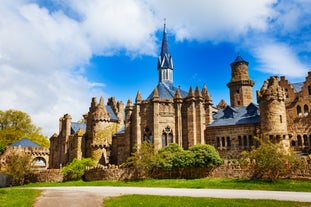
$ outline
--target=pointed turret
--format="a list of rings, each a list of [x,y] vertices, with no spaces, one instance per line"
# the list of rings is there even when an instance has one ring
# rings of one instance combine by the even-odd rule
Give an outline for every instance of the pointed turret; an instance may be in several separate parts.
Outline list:
[[[174,94],[174,99],[182,99],[181,92],[180,94],[180,90],[179,87],[176,91],[175,96]]]
[[[196,86],[195,93],[195,97],[198,98],[202,98],[202,95],[198,86]]]
[[[162,43],[161,52],[158,58],[158,68],[157,66],[159,73],[159,82],[162,82],[172,84],[173,82],[173,62],[172,57],[169,51],[166,29],[166,24],[164,24],[164,28],[163,35]]]
[[[189,91],[187,97],[188,98],[193,98],[194,97],[194,93],[192,87],[193,86],[190,86]]]
[[[159,93],[157,87],[154,89],[153,96],[153,98],[159,98]]]
[[[136,101],[135,99],[136,103],[141,103],[142,101],[142,97],[140,91],[137,92]]]

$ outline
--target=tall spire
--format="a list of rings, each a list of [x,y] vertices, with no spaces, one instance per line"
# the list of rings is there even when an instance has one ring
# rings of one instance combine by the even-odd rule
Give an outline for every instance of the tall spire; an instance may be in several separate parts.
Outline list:
[[[164,20],[164,26],[162,43],[161,52],[158,58],[158,64],[159,78],[159,82],[173,83],[173,72],[172,74],[173,66],[173,62],[172,57],[169,51],[166,28],[166,20]]]

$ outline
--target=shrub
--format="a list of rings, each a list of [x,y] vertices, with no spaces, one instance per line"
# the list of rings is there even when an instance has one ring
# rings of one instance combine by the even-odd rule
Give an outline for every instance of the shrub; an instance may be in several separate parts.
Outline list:
[[[289,177],[297,170],[303,167],[303,160],[290,149],[285,149],[281,143],[274,143],[267,141],[263,143],[257,148],[249,152],[243,152],[241,162],[242,166],[249,168],[252,174],[252,177],[256,179],[263,179],[272,181],[281,178],[285,177]]]
[[[25,181],[25,176],[31,172],[31,159],[30,155],[23,153],[22,153],[14,152],[14,151],[7,157],[6,162],[6,173],[11,177],[12,181],[12,185],[23,185]]]
[[[95,164],[95,163],[92,159],[88,158],[84,158],[80,160],[75,158],[72,162],[67,165],[62,169],[62,173],[65,175],[68,180],[77,180],[82,179],[82,178],[85,173],[86,167],[89,166],[94,166]]]
[[[212,167],[221,165],[223,162],[223,161],[220,157],[218,152],[213,146],[204,144],[197,144],[199,145],[192,146],[189,150],[194,153],[194,167],[203,167],[212,168]]]

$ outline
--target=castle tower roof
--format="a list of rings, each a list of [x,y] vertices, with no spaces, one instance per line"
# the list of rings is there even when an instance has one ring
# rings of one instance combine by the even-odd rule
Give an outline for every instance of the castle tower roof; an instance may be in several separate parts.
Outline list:
[[[236,64],[238,64],[245,63],[247,66],[249,63],[243,59],[240,55],[238,55],[235,60],[231,63],[231,67],[232,66]]]
[[[173,69],[173,63],[172,58],[170,53],[168,44],[166,28],[166,24],[164,24],[164,26],[162,42],[161,52],[160,55],[158,59],[158,70],[162,69],[162,68],[166,69],[168,68]]]

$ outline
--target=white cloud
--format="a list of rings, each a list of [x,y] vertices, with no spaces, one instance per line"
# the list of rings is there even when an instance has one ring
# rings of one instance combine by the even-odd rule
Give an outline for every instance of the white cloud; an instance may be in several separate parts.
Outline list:
[[[257,69],[271,74],[282,75],[293,78],[302,77],[306,76],[308,68],[300,62],[297,58],[296,54],[291,50],[289,46],[285,44],[275,43],[266,43],[255,49],[255,54],[262,66],[262,67]]]
[[[189,39],[194,39],[202,41],[227,41],[234,40],[241,35],[245,34],[251,30],[265,30],[267,27],[267,20],[273,17],[275,13],[271,8],[272,4],[277,0],[248,1],[240,0],[226,0],[210,1],[202,0],[184,1],[186,0],[178,1],[153,0],[152,4],[156,9],[158,16],[168,18],[168,25],[173,28],[174,31],[178,40]]]

